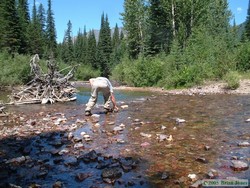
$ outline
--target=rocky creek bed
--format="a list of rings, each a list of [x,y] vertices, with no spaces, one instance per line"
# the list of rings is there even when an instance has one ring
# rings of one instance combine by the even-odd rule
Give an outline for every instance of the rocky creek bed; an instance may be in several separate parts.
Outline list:
[[[13,106],[8,108],[9,116],[0,118],[0,187],[161,187],[200,187],[205,179],[249,179],[250,175],[249,169],[250,137],[250,96],[246,92],[244,95],[221,92],[210,94],[200,88],[196,88],[199,92],[190,91],[165,92],[160,89],[145,94],[137,100],[123,100],[118,98],[119,112],[106,115],[102,112],[102,105],[97,105],[93,111],[94,115],[90,117],[84,117],[84,103],[72,102],[63,104],[43,105],[29,105]],[[124,92],[123,88],[117,88],[118,94]],[[138,91],[137,96],[142,91]]]

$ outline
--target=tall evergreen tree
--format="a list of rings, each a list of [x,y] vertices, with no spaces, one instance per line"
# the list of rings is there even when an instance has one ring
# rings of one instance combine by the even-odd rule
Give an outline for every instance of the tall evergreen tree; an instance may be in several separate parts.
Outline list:
[[[133,58],[137,58],[139,54],[144,52],[145,34],[146,26],[145,28],[146,18],[146,12],[144,4],[145,4],[144,0],[132,0],[134,1],[129,0],[125,0],[124,3],[124,13],[122,13],[124,25],[124,29],[126,30],[127,34],[128,49],[130,57]]]
[[[7,0],[5,1],[0,1],[0,13],[1,23],[0,30],[1,28],[0,37],[0,49],[6,51],[10,53],[19,52],[21,44],[20,45],[21,40],[20,31],[21,31],[18,14],[17,12],[15,0]]]
[[[171,26],[169,23],[168,18],[170,17],[169,12],[170,11],[165,11],[164,6],[164,5],[161,0],[149,0],[149,13],[148,30],[147,35],[148,33],[147,40],[147,44],[146,49],[147,47],[147,54],[151,54],[153,55],[158,53],[162,51],[167,51],[167,50],[170,46]]]
[[[118,47],[120,43],[119,34],[119,29],[117,24],[116,23],[114,30],[114,32],[112,36],[112,48],[114,49]]]
[[[111,69],[112,69],[121,62],[121,60],[125,52],[123,46],[124,48],[123,43],[123,34],[121,30],[121,35],[120,34],[119,29],[117,25],[118,24],[116,24],[113,35],[112,40],[112,45],[113,47],[111,56],[110,65]],[[121,38],[119,37],[121,36]]]
[[[249,0],[248,7],[247,16],[246,21],[245,25],[246,23],[245,28],[245,36],[248,41],[250,41],[250,0]]]
[[[48,0],[48,8],[47,12],[46,29],[46,34],[47,38],[46,42],[47,46],[46,48],[47,52],[46,52],[48,56],[54,56],[56,51],[57,44],[56,39],[56,34],[55,23],[53,15],[51,0]]]
[[[33,54],[39,54],[40,57],[43,57],[44,46],[45,42],[43,26],[44,23],[41,21],[43,21],[41,17],[43,16],[37,13],[36,1],[34,0],[33,3],[32,15],[31,22],[29,26],[29,43],[30,53]]]
[[[46,21],[45,10],[43,6],[44,5],[40,3],[39,7],[38,5],[37,15],[38,27],[40,39],[40,43],[42,47],[41,52],[40,52],[41,54],[41,58],[43,54],[44,56],[44,51],[46,48],[45,43],[46,45]]]
[[[18,12],[20,27],[20,53],[27,53],[29,52],[28,35],[28,29],[30,21],[29,11],[28,6],[27,0],[18,0],[18,4],[17,8]]]
[[[84,39],[82,31],[79,29],[77,36],[74,43],[74,55],[75,61],[83,64],[84,62],[84,57],[82,51],[82,50],[84,47]]]
[[[101,25],[98,43],[97,48],[97,60],[99,67],[101,71],[102,76],[110,77],[109,76],[110,72],[110,56],[112,52],[111,36],[111,32],[108,19],[108,17],[106,14],[106,18],[103,13],[101,19]]]
[[[65,33],[64,40],[63,39],[64,50],[65,50],[63,55],[63,59],[65,63],[71,63],[73,61],[74,57],[73,45],[72,30],[72,24],[70,20],[69,20],[67,24],[67,29]]]
[[[88,40],[87,53],[86,57],[86,61],[87,63],[92,65],[93,68],[98,69],[98,66],[96,60],[96,56],[97,46],[96,41],[95,34],[94,30],[91,30],[89,33]]]

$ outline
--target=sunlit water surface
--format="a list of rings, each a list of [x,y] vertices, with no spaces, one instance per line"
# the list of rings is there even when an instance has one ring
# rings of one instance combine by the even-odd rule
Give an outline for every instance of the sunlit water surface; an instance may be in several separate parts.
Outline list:
[[[147,183],[133,185],[133,187],[181,187],[180,179],[187,178],[189,174],[196,174],[200,180],[206,178],[208,172],[212,169],[217,170],[219,174],[218,178],[222,179],[230,177],[235,177],[243,179],[249,179],[250,175],[249,169],[244,171],[234,172],[230,167],[232,157],[236,157],[249,162],[250,152],[250,147],[239,147],[237,143],[245,141],[250,142],[250,123],[245,122],[250,116],[250,95],[195,95],[191,96],[185,95],[169,95],[161,93],[140,92],[126,91],[115,91],[116,99],[119,106],[128,105],[128,108],[120,108],[120,112],[107,115],[103,114],[103,100],[101,94],[98,99],[98,103],[92,111],[92,112],[100,115],[99,126],[89,117],[84,117],[84,109],[91,93],[88,88],[79,88],[76,101],[62,104],[46,105],[32,105],[10,106],[9,109],[12,112],[32,115],[41,112],[52,112],[64,113],[69,120],[68,124],[72,123],[77,119],[86,119],[88,123],[74,132],[79,135],[83,130],[95,138],[91,143],[86,145],[86,150],[91,149],[114,156],[132,156],[141,160],[140,167],[133,173],[124,174],[123,178],[126,180],[133,179],[141,179]],[[68,171],[64,169],[56,169],[63,172],[59,175],[53,174],[56,178],[40,181],[49,183],[57,178],[64,180],[77,187],[93,185],[94,177],[85,180],[83,184],[76,183],[73,178],[68,178],[70,173],[74,173],[80,169],[73,169]],[[126,125],[124,131],[120,134],[115,135],[111,137],[106,135],[103,130],[108,131],[112,131],[114,127],[122,124]],[[165,140],[161,141],[157,138],[160,134],[170,136],[174,139],[171,141]],[[165,180],[161,180],[161,172],[167,172],[170,176]],[[177,118],[184,119],[185,123],[177,123]],[[119,144],[113,140],[121,139],[123,142]],[[88,168],[81,166],[78,168],[84,168],[88,172]],[[115,184],[116,188],[122,185]],[[205,159],[205,162],[198,159]],[[93,167],[89,169],[93,172]]]

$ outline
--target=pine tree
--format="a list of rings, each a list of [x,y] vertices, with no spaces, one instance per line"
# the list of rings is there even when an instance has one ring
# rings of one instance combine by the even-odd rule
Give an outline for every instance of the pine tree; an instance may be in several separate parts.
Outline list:
[[[33,54],[39,54],[40,57],[43,57],[44,51],[45,40],[44,35],[45,35],[43,26],[44,24],[43,20],[41,13],[42,15],[41,11],[38,15],[36,4],[36,1],[34,0],[33,5],[31,22],[29,26],[29,43],[30,53]]]
[[[46,48],[46,21],[45,10],[42,4],[40,4],[38,8],[37,14],[37,18],[39,25],[38,24],[39,28],[38,27],[41,38],[41,42],[42,50],[41,55],[42,53],[41,58],[43,54],[44,56],[44,51]]]
[[[64,48],[63,60],[64,62],[69,64],[73,61],[74,57],[73,52],[74,54],[73,50],[73,46],[72,29],[72,24],[70,20],[69,20],[67,24],[67,30],[66,30],[63,42]]]
[[[146,21],[146,12],[144,4],[145,4],[144,0],[132,0],[134,1],[129,0],[125,0],[124,3],[124,13],[122,13],[124,25],[124,29],[126,30],[127,34],[127,39],[129,55],[132,58],[137,58],[139,55],[144,53],[145,33],[146,27],[145,25]]]
[[[98,69],[98,67],[96,59],[97,44],[96,43],[95,33],[94,30],[91,30],[89,33],[88,40],[87,53],[86,57],[86,61],[89,65],[90,63],[94,69]]]
[[[110,71],[110,56],[112,52],[111,35],[111,33],[109,25],[108,16],[104,17],[104,14],[102,14],[101,23],[101,25],[99,37],[97,48],[97,57],[98,67],[100,68],[102,76],[109,77]]]
[[[246,21],[245,25],[246,23],[245,28],[245,36],[248,41],[250,41],[250,0],[249,0],[248,7],[247,16]]]
[[[19,19],[16,7],[15,0],[6,0],[4,1],[0,1],[0,13],[1,23],[0,30],[1,28],[0,37],[0,49],[8,52],[11,53],[19,52],[21,44],[20,45],[21,40],[20,31],[21,31]]]
[[[83,64],[84,62],[84,57],[82,51],[82,50],[84,47],[84,39],[83,34],[79,28],[79,30],[77,36],[74,43],[74,55],[75,61]]]
[[[117,23],[115,26],[114,32],[112,36],[112,46],[113,50],[118,47],[120,43],[119,36],[119,29]]]
[[[147,50],[147,54],[155,55],[156,54],[162,51],[167,51],[170,45],[171,33],[171,26],[168,19],[170,17],[169,12],[170,11],[164,11],[167,9],[164,9],[164,5],[161,0],[150,0],[149,3],[149,19],[148,23],[147,42],[147,47],[146,45]]]
[[[28,33],[28,29],[30,21],[29,11],[28,6],[27,0],[18,0],[18,4],[17,8],[18,12],[20,27],[20,53],[27,54],[29,51]]]
[[[56,34],[55,23],[53,15],[54,15],[52,9],[51,0],[48,0],[48,8],[47,12],[46,29],[46,46],[47,56],[53,56],[57,55],[55,54],[57,45],[56,38]]]

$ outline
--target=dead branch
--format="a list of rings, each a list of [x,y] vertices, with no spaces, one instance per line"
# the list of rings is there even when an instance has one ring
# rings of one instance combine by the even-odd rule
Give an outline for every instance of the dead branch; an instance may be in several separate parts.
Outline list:
[[[21,89],[17,92],[12,92],[9,98],[12,101],[8,104],[20,104],[43,103],[41,104],[49,103],[71,101],[77,99],[73,96],[76,91],[76,89],[68,82],[73,76],[76,69],[77,65],[68,67],[59,71],[56,62],[52,59],[46,61],[48,70],[47,69],[47,73],[43,73],[43,72],[39,64],[40,57],[36,53],[31,59],[29,63],[31,68],[31,74],[35,75],[31,81],[27,83],[25,87]],[[63,75],[61,72],[71,68],[67,74]]]

